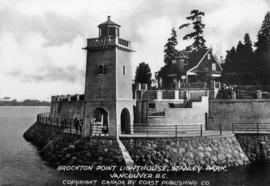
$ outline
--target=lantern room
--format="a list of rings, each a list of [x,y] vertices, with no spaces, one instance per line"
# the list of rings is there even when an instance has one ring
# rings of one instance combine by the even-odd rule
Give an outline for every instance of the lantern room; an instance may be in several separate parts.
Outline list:
[[[99,25],[98,24],[99,32],[99,37],[119,37],[119,31],[120,25],[117,24],[112,21],[111,20],[109,15],[107,21]]]

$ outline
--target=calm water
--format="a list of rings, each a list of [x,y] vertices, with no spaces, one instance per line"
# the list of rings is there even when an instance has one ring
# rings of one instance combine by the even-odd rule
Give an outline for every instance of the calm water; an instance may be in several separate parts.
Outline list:
[[[49,107],[0,107],[0,185],[43,185],[61,185],[63,179],[88,179],[97,177],[97,175],[88,174],[83,176],[81,175],[68,175],[55,170],[45,165],[45,162],[41,160],[37,152],[37,149],[32,145],[24,140],[22,136],[25,131],[34,123],[37,113],[45,112],[49,112]],[[231,169],[227,172],[217,173],[204,172],[199,174],[189,173],[182,173],[170,174],[170,179],[175,180],[194,180],[199,182],[204,180],[209,181],[211,186],[270,186],[270,163],[266,163],[264,164],[254,164],[244,167]]]

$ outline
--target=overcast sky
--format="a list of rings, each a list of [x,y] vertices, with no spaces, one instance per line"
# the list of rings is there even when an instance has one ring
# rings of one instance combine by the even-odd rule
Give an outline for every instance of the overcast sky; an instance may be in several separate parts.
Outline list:
[[[149,64],[153,72],[158,71],[163,64],[163,49],[172,27],[176,27],[178,32],[179,50],[188,43],[183,42],[181,38],[186,33],[178,31],[178,26],[186,22],[185,18],[193,8],[206,12],[203,20],[206,25],[205,36],[207,46],[212,47],[217,55],[223,54],[240,40],[241,40],[246,32],[250,33],[252,41],[256,41],[256,36],[266,13],[270,8],[270,0],[264,0],[185,0],[43,0],[0,0],[0,98],[7,96],[20,100],[28,98],[33,99],[50,100],[50,96],[60,94],[69,94],[84,93],[84,77],[86,61],[86,52],[82,49],[86,44],[86,39],[97,37],[98,33],[97,25],[105,21],[109,14],[113,21],[121,25],[120,37],[132,42],[133,48],[137,51],[133,54],[132,61],[134,73],[138,64],[143,61]]]

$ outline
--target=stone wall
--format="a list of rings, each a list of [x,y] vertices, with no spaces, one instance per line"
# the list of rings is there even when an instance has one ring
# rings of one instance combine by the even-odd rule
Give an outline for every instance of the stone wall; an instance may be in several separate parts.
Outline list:
[[[270,134],[236,134],[236,137],[240,144],[243,150],[246,154],[248,157],[250,161],[256,162],[261,161],[270,160]]]
[[[76,117],[79,119],[83,119],[84,112],[85,108],[85,102],[83,101],[71,100],[73,101],[64,101],[52,102],[51,104],[51,108],[50,112],[52,117],[59,118],[70,118],[72,119]]]
[[[176,138],[151,138],[148,140],[145,138],[121,138],[121,140],[125,146],[134,161],[136,165],[155,165],[172,166],[176,165],[185,166],[193,166],[197,165],[204,166],[210,165],[231,166],[235,166],[247,164],[249,161],[235,137],[233,136],[221,136],[203,137],[199,137],[187,138],[189,137],[174,139]]]
[[[205,89],[187,89],[186,91],[190,92],[189,93],[189,98],[192,100],[200,100],[202,96],[209,96],[209,91],[211,90]]]
[[[166,110],[164,109],[169,109],[169,105],[171,104],[172,105],[177,105],[184,104],[184,100],[152,100],[154,101],[150,101],[149,100],[148,105],[144,105],[147,106],[148,111],[148,115],[152,115],[156,113],[163,112]],[[149,107],[149,105],[153,104],[154,108]]]
[[[148,121],[149,125],[154,124],[156,125],[161,124],[182,124],[186,125],[191,124],[205,124],[205,113],[208,113],[208,97],[204,96],[202,96],[200,102],[192,102],[191,108],[164,108],[165,114],[163,117],[157,116],[150,116],[148,117]]]
[[[265,122],[270,123],[270,100],[268,99],[250,99],[248,100],[210,100],[209,105],[209,124],[208,129],[212,130],[213,129],[218,129],[220,123],[222,126],[223,130],[232,130],[232,123],[256,123]]]

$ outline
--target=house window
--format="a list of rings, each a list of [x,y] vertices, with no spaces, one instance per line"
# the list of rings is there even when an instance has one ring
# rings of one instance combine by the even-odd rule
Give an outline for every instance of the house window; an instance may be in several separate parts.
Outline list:
[[[176,60],[174,60],[176,59],[172,60],[172,64],[176,64]]]
[[[212,70],[215,71],[216,71],[216,64],[214,63],[212,63]]]
[[[126,72],[125,65],[123,65],[123,74],[124,76]]]
[[[209,52],[207,56],[208,60],[211,60],[211,54]]]
[[[156,104],[154,103],[149,103],[149,108],[156,108]]]
[[[181,59],[180,61],[182,65],[187,65],[187,60],[185,59]]]

